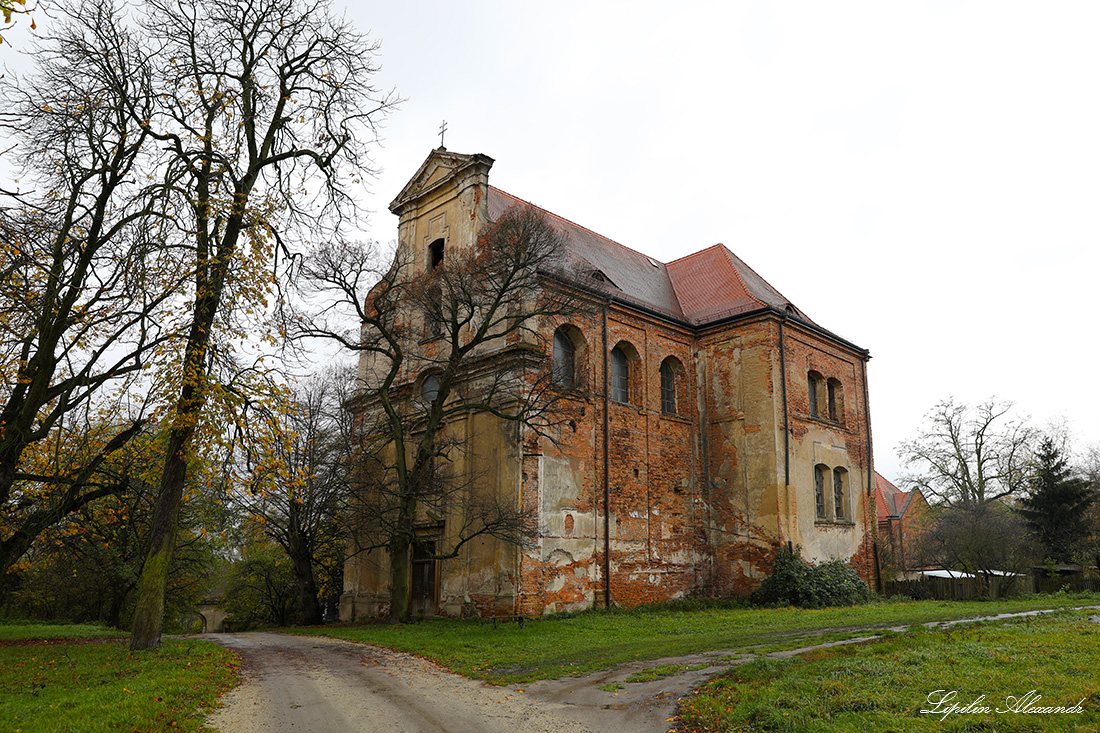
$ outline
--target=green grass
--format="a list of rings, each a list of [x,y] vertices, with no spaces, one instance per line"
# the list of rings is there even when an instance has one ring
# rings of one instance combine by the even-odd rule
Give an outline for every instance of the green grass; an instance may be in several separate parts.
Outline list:
[[[125,636],[125,632],[99,624],[46,624],[34,622],[5,622],[0,628],[0,642],[9,641],[103,638],[119,637]]]
[[[913,624],[1043,608],[1100,603],[1100,595],[1065,595],[992,602],[883,602],[854,607],[815,609],[780,608],[776,609],[707,607],[697,603],[610,612],[589,612],[530,620],[523,628],[510,623],[494,629],[490,623],[473,620],[435,619],[410,625],[354,624],[289,630],[294,633],[324,635],[380,645],[421,655],[461,674],[499,684],[584,674],[630,662],[718,650],[738,651],[768,645],[809,645],[827,633],[829,639],[846,629]]]
[[[201,730],[206,711],[215,704],[218,696],[236,681],[237,656],[209,642],[166,639],[159,650],[130,654],[124,642],[108,641],[76,644],[12,645],[0,647],[0,730],[7,732],[63,732]]]
[[[735,667],[702,686],[695,696],[681,703],[681,731],[708,733],[715,731],[805,731],[825,733],[860,730],[887,731],[897,733],[936,731],[1056,731],[1097,730],[1100,726],[1100,681],[1096,674],[1096,660],[1100,658],[1100,624],[1086,620],[1097,612],[1062,611],[1037,618],[955,627],[949,630],[919,630],[876,642],[816,651],[788,660],[762,659]],[[1033,689],[1042,697],[1037,706],[1073,706],[1084,700],[1082,714],[1051,714],[995,713],[1009,707],[1008,696],[1019,698]],[[992,708],[988,713],[921,714],[919,710],[936,708],[927,697],[938,690],[958,692],[955,701],[962,707],[985,695],[980,705]]]

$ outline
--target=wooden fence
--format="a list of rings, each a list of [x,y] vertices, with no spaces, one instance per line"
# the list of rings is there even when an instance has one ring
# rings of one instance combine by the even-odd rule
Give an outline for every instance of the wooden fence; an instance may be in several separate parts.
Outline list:
[[[1100,579],[1080,576],[1045,578],[1027,576],[1014,578],[996,577],[989,580],[980,577],[954,578],[927,577],[917,580],[885,582],[885,596],[901,595],[920,600],[926,599],[943,600],[970,600],[985,597],[996,599],[1011,592],[1054,593],[1064,589],[1068,592],[1100,591]]]
[[[989,580],[979,577],[953,578],[927,577],[918,580],[885,582],[885,596],[901,595],[920,600],[928,599],[941,600],[970,600],[985,597],[996,599],[1007,593],[1023,590],[1031,591],[1030,578],[1024,577],[1009,578],[995,577]]]
[[[1035,592],[1044,593],[1054,593],[1064,589],[1068,592],[1100,591],[1100,579],[1093,577],[1071,576],[1065,577],[1041,578],[1033,581]]]

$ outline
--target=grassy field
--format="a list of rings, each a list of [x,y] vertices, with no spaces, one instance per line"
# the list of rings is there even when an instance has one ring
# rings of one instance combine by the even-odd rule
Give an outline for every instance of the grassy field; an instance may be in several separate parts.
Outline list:
[[[130,654],[125,641],[100,640],[105,636],[118,636],[118,632],[91,625],[38,626],[20,624],[0,626],[0,732],[70,731],[74,732],[202,730],[204,709],[214,705],[219,694],[235,683],[237,656],[206,641],[166,640],[158,651]],[[85,638],[86,642],[56,641]],[[40,644],[31,640],[46,640],[50,643]]]
[[[762,659],[736,667],[713,679],[682,704],[680,732],[703,733],[722,731],[810,731],[824,733],[867,730],[903,733],[922,731],[1090,731],[1100,729],[1100,681],[1096,673],[1100,650],[1100,624],[1087,620],[1097,612],[1062,611],[1041,617],[993,623],[958,626],[948,630],[918,630],[881,641],[811,652],[790,660]],[[1058,713],[1041,711],[1047,707],[1072,708],[1080,704],[1082,712]]]
[[[353,624],[289,630],[301,634],[318,634],[381,645],[427,657],[463,675],[501,684],[582,674],[638,660],[648,660],[714,650],[742,651],[807,645],[815,639],[844,637],[839,629],[905,625],[1059,606],[1100,604],[1100,596],[1063,595],[994,602],[884,602],[855,607],[810,610],[804,609],[710,608],[688,605],[610,612],[588,612],[528,621],[523,629],[511,622],[494,629],[490,622],[435,619],[411,625]]]
[[[120,637],[125,636],[124,632],[98,624],[49,624],[16,622],[18,623],[7,622],[0,626],[0,642],[11,641],[100,638]]]

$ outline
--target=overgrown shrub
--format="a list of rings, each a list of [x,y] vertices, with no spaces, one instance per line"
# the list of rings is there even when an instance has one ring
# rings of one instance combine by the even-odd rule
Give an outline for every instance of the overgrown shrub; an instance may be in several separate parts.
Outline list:
[[[759,605],[790,605],[811,608],[860,604],[871,599],[871,591],[854,570],[838,560],[831,561],[815,566],[802,559],[797,551],[783,548],[777,553],[773,572],[752,595],[753,602]]]

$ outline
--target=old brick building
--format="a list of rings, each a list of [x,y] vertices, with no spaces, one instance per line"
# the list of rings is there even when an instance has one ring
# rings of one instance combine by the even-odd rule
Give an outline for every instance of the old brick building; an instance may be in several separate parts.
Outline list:
[[[919,551],[919,540],[931,522],[931,510],[927,501],[918,488],[905,493],[876,471],[876,510],[878,526],[879,562],[888,580],[908,580],[917,577],[916,572],[923,567]]]
[[[873,582],[875,504],[866,376],[867,352],[817,324],[721,244],[664,264],[548,212],[550,223],[567,236],[573,271],[585,278],[594,306],[584,317],[542,324],[541,354],[574,418],[555,440],[526,440],[518,431],[483,429],[469,432],[473,454],[495,456],[487,490],[507,492],[537,515],[537,535],[526,548],[486,539],[466,545],[456,560],[414,563],[413,591],[426,614],[515,613],[533,615],[613,603],[629,605],[698,595],[719,596],[748,593],[768,574],[777,547],[797,544],[811,560],[845,559]],[[389,209],[399,217],[399,248],[416,267],[433,267],[448,250],[472,247],[481,228],[523,201],[488,184],[492,159],[482,155],[459,155],[440,148],[430,155]],[[389,595],[388,557],[380,550],[348,557],[341,614],[344,619],[386,613]]]

